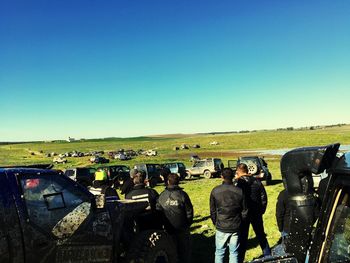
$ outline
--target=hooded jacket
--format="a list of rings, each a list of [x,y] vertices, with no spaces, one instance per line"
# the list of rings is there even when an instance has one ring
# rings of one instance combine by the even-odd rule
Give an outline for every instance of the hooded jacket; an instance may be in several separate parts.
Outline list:
[[[157,209],[161,210],[165,216],[165,225],[168,231],[172,232],[176,230],[185,230],[189,228],[193,221],[193,207],[189,197],[187,193],[182,190],[179,186],[167,186],[165,190],[160,194],[157,205]]]
[[[237,180],[235,180],[236,185],[240,188],[241,188],[245,196],[249,216],[253,216],[259,214],[261,215],[265,213],[267,206],[267,196],[266,191],[264,187],[260,181],[253,176],[242,176]]]
[[[247,211],[245,201],[242,190],[231,183],[223,182],[223,184],[215,187],[212,191],[210,197],[210,214],[212,221],[218,231],[229,233],[233,233],[238,232],[241,225],[242,219],[246,218]]]

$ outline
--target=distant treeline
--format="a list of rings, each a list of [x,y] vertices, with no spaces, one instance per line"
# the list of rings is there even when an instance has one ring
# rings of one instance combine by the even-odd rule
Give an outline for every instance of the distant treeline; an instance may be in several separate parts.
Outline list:
[[[347,125],[348,124],[342,123],[341,124],[327,125],[322,125],[312,126],[293,128],[295,127],[289,127],[273,129],[254,130],[245,130],[235,131],[219,132],[201,133],[196,133],[199,135],[216,135],[223,134],[242,133],[251,133],[261,131],[275,131],[273,130],[279,131],[283,131],[302,130],[312,130],[330,128],[335,127],[339,127]]]
[[[9,145],[12,144],[10,145],[15,144],[32,143],[39,143],[43,141],[27,141],[25,142],[0,142],[0,145]]]

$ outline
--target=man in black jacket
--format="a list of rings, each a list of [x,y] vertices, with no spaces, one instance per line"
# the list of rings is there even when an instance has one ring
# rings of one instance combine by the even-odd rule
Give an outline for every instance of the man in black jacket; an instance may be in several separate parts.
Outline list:
[[[230,262],[238,263],[239,235],[239,231],[241,226],[242,218],[245,218],[247,213],[244,196],[242,190],[237,187],[233,184],[233,180],[234,176],[233,171],[229,168],[224,168],[222,173],[223,183],[212,190],[210,197],[210,213],[212,221],[216,228],[215,242],[216,246],[215,257],[215,263],[223,263],[226,247],[229,246],[230,256]]]
[[[163,212],[165,216],[165,226],[168,232],[172,235],[177,246],[177,250],[179,258],[179,262],[187,263],[191,262],[190,256],[191,252],[190,227],[193,221],[193,207],[189,197],[186,192],[185,192],[178,186],[180,179],[177,174],[171,173],[168,177],[168,184],[165,190],[160,194],[157,205],[157,208]]]
[[[126,194],[125,198],[128,199],[143,201],[148,201],[149,205],[144,212],[138,215],[136,219],[136,223],[140,230],[161,228],[161,223],[159,219],[158,214],[156,210],[156,205],[159,194],[154,189],[146,187],[145,183],[146,175],[144,171],[139,171],[135,176],[134,174],[133,180],[134,186],[132,190]]]
[[[288,199],[288,193],[286,189],[284,189],[279,193],[276,205],[276,219],[279,230],[281,234],[282,242],[283,242],[286,237],[287,237],[289,233],[290,217],[290,209]]]
[[[121,189],[121,194],[124,194],[125,196],[133,189],[134,185],[134,184],[133,180],[135,176],[138,172],[138,170],[136,169],[131,169],[130,172],[130,176],[124,180],[123,184],[120,189]]]
[[[248,173],[248,168],[246,164],[242,163],[237,166],[236,175],[236,183],[238,187],[242,189],[245,196],[246,201],[248,209],[248,214],[247,219],[243,221],[241,231],[240,241],[241,245],[239,251],[239,262],[243,262],[244,260],[246,250],[250,224],[252,224],[255,233],[258,240],[264,256],[271,256],[271,250],[267,240],[266,235],[264,231],[263,220],[263,214],[265,213],[267,205],[267,195],[264,187],[260,181],[255,178],[255,177]]]

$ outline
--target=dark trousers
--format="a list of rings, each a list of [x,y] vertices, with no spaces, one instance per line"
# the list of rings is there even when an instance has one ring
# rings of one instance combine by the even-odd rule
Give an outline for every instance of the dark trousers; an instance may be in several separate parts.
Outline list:
[[[191,246],[191,238],[190,231],[191,230],[188,229],[184,230],[178,230],[170,235],[172,236],[177,248],[178,260],[178,262],[183,263],[190,263],[191,261],[191,251],[192,253]]]
[[[251,224],[255,233],[261,248],[264,256],[268,256],[271,255],[271,250],[268,243],[264,229],[262,215],[256,214],[254,215],[248,216],[248,217],[243,223],[242,221],[241,232],[240,241],[239,258],[239,262],[243,262],[244,260],[245,255],[247,247],[248,237],[250,224]]]

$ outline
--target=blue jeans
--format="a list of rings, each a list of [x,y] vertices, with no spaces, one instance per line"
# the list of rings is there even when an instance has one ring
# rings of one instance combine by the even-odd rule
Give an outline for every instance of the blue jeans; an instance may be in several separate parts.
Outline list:
[[[224,259],[225,251],[227,246],[229,246],[230,257],[229,258],[229,263],[238,263],[238,259],[239,239],[239,235],[237,232],[233,233],[225,233],[218,230],[216,230],[215,241],[216,246],[215,257],[215,263],[222,263]]]

